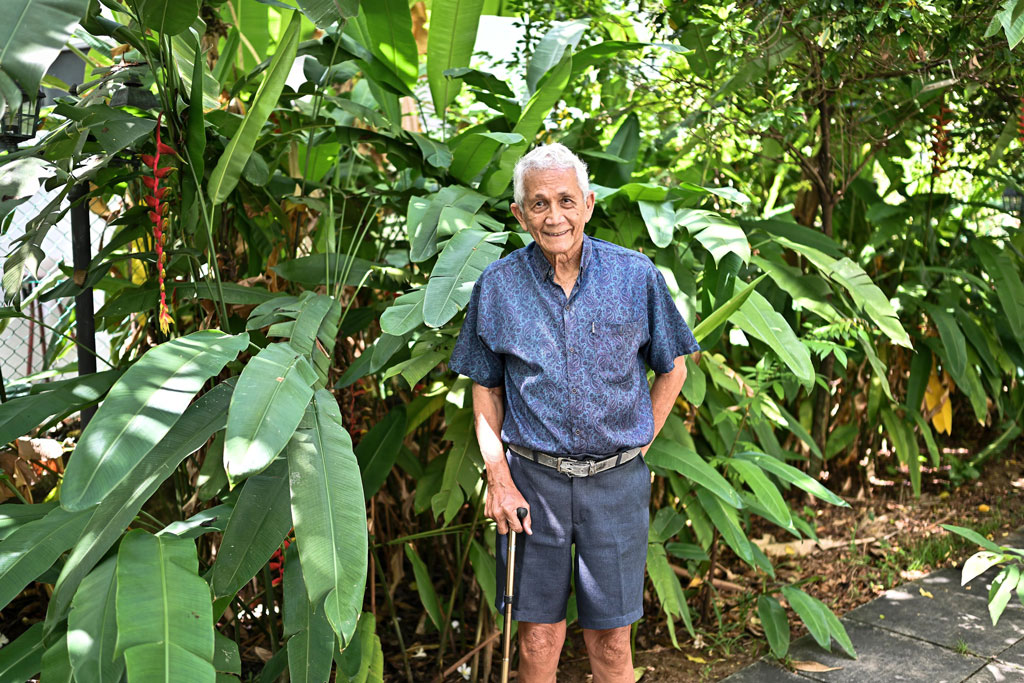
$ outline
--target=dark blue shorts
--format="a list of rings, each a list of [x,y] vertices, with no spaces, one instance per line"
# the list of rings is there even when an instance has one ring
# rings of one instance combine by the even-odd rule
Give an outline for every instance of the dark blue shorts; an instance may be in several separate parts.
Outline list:
[[[649,522],[650,472],[642,457],[589,477],[574,478],[506,451],[513,482],[530,505],[533,535],[518,534],[512,615],[514,620],[535,623],[557,623],[565,618],[570,589],[570,577],[574,578],[579,622],[586,629],[608,629],[629,625],[641,617]],[[506,571],[507,535],[497,534],[497,609],[503,613]]]

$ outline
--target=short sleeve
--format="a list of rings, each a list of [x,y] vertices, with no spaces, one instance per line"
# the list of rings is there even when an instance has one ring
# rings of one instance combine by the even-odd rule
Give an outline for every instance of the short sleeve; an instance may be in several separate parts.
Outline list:
[[[502,356],[491,350],[481,336],[480,321],[482,290],[481,279],[474,285],[464,321],[448,365],[451,370],[468,377],[481,386],[492,388],[504,385],[504,362]]]
[[[642,356],[649,367],[657,374],[669,373],[674,367],[675,358],[701,350],[692,332],[675,305],[663,275],[652,264],[647,271],[647,311],[650,339],[646,346],[641,349]]]

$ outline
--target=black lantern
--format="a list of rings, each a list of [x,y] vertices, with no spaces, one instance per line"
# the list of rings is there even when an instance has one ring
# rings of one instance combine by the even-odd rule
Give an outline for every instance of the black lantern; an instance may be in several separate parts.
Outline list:
[[[20,142],[30,139],[35,136],[39,122],[39,111],[44,95],[40,90],[35,98],[30,98],[23,92],[20,107],[12,108],[9,101],[5,112],[0,122],[0,149],[8,151],[14,151]]]
[[[160,104],[159,100],[149,89],[145,88],[141,80],[134,74],[130,74],[124,82],[123,87],[114,92],[110,100],[110,106],[117,107],[129,106],[145,110],[159,108]]]
[[[1002,192],[1002,204],[1005,212],[1020,218],[1024,209],[1024,196],[1013,187],[1009,186]]]

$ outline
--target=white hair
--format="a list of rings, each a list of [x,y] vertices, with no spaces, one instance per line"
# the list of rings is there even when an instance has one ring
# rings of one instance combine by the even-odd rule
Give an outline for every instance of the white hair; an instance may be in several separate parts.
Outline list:
[[[571,169],[575,171],[578,185],[585,199],[589,191],[588,170],[586,164],[580,158],[561,143],[553,143],[545,145],[538,146],[518,160],[513,171],[513,178],[514,200],[517,205],[523,206],[524,198],[524,183],[526,174],[531,171],[542,170],[554,170]]]

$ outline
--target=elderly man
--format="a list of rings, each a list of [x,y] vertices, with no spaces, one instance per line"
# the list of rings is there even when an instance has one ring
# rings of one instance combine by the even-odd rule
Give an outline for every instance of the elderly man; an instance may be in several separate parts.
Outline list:
[[[449,367],[473,380],[474,423],[489,482],[485,513],[496,521],[498,531],[497,610],[502,611],[508,528],[528,534],[517,550],[513,618],[519,622],[520,680],[529,683],[554,681],[565,632],[570,583],[574,579],[579,619],[596,683],[631,683],[634,679],[629,639],[630,625],[642,616],[642,596],[648,532],[651,475],[642,457],[669,414],[685,378],[685,355],[700,349],[673,302],[663,278],[647,256],[583,234],[595,206],[584,163],[562,144],[552,144],[532,150],[515,165],[513,214],[534,242],[487,267],[476,283]],[[521,525],[514,512],[522,506],[531,512]],[[655,371],[654,381],[649,387],[644,365]]]

